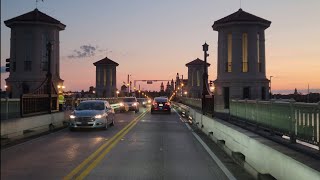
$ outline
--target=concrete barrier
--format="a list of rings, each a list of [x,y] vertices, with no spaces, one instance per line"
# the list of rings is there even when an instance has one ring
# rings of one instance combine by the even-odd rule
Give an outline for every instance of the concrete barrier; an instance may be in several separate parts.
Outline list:
[[[271,176],[279,180],[283,179],[288,180],[316,179],[320,179],[319,167],[320,162],[317,160],[290,149],[272,141],[266,139],[258,135],[224,121],[218,119],[205,116],[195,110],[190,108],[189,110],[189,114],[197,126],[214,141],[222,147],[231,157],[240,154],[243,158],[243,167],[250,173],[258,179],[264,176],[265,177]]]
[[[66,120],[67,120],[70,113],[70,111],[65,111],[67,112],[60,112],[35,116],[22,118],[10,119],[1,121],[1,141],[6,140],[6,141],[10,141],[18,139],[23,138],[43,132],[51,130],[55,129],[53,128],[58,128],[66,125]]]

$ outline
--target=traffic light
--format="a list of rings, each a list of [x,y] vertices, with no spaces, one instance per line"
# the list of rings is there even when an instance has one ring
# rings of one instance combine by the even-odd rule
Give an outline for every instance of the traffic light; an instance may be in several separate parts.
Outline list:
[[[210,84],[211,87],[213,85],[213,81],[210,81],[209,85]]]
[[[6,72],[10,72],[10,58],[7,58],[6,61],[6,66],[5,70]]]

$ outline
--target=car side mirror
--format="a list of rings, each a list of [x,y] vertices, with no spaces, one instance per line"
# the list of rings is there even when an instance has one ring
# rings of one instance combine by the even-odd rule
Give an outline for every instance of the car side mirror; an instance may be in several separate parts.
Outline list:
[[[106,111],[112,111],[113,108],[111,106],[110,108],[106,108]]]

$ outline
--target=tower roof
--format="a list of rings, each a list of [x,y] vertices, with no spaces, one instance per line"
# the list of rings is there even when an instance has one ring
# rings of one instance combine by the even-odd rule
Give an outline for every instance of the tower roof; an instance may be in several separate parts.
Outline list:
[[[94,66],[101,65],[108,65],[112,66],[116,66],[120,65],[107,57],[105,57],[105,58],[98,61],[92,64],[96,65]]]
[[[6,26],[11,28],[13,25],[18,24],[38,23],[46,23],[54,25],[56,25],[61,29],[59,30],[64,30],[66,26],[67,25],[62,24],[59,20],[55,19],[40,11],[36,8],[36,9],[32,11],[21,15],[5,21],[4,22]]]
[[[203,65],[204,63],[204,61],[198,58],[186,64],[187,68],[189,66],[199,65]],[[210,65],[208,62],[207,64],[208,68]]]
[[[270,26],[271,23],[272,22],[267,20],[251,14],[247,12],[244,11],[240,8],[239,10],[229,15],[214,22],[213,26],[211,27],[215,30],[218,30],[218,28],[224,25],[232,24],[237,23],[237,24],[241,23],[258,24],[259,24],[266,27],[266,28]]]

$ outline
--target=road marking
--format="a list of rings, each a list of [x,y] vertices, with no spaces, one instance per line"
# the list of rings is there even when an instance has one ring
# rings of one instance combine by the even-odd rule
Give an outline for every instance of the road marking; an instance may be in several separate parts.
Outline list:
[[[224,173],[228,178],[230,180],[236,180],[236,179],[233,175],[225,166],[220,160],[211,150],[203,141],[195,132],[192,132],[192,133],[195,137],[200,143],[208,153],[211,157],[216,163],[219,167]],[[191,129],[192,128],[188,125],[190,124],[185,123],[185,125],[189,128],[187,129]]]
[[[236,180],[236,179],[233,175],[224,165],[220,160],[211,150],[203,141],[193,130],[188,123],[184,123],[191,132],[204,148],[215,162],[228,178],[230,180]],[[179,112],[175,111],[180,118],[183,118],[177,113]]]
[[[122,141],[123,136],[125,136],[139,121],[137,120],[120,136],[114,141],[113,142],[111,145],[106,148],[104,152],[99,155],[82,173],[75,179],[77,180],[81,180],[85,178],[103,159],[113,148],[121,139]]]
[[[148,112],[149,111],[145,111],[133,120],[126,126],[109,140],[104,144],[102,145],[93,153],[80,164],[74,169],[66,176],[62,179],[72,179],[75,175],[79,173],[79,171],[85,167],[88,163],[98,156],[100,152],[104,150],[104,148],[105,148],[120,136],[121,137],[122,137],[121,134],[127,130],[132,125],[136,122]]]

